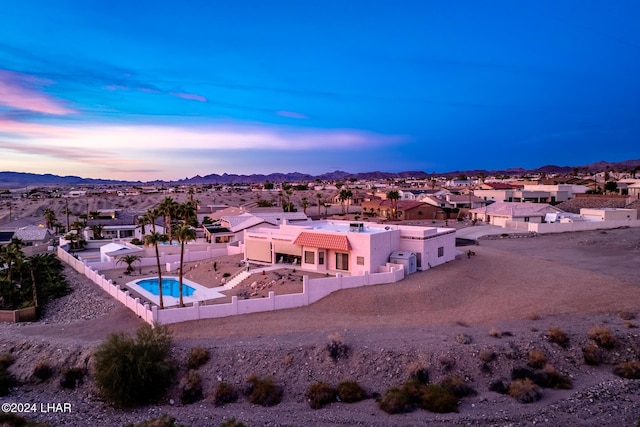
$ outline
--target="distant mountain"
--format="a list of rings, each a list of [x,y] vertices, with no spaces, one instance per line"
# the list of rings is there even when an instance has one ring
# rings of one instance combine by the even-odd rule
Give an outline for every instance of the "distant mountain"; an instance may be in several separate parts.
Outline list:
[[[239,184],[260,183],[268,181],[275,183],[279,182],[332,181],[354,179],[375,179],[382,180],[390,178],[414,178],[423,179],[435,176],[442,176],[453,177],[461,175],[472,176],[478,176],[482,174],[489,176],[501,175],[518,176],[543,173],[548,175],[555,174],[572,174],[575,168],[581,173],[592,173],[606,170],[619,171],[632,170],[640,165],[640,159],[617,162],[600,161],[595,163],[579,166],[566,166],[546,165],[535,169],[513,168],[501,170],[464,170],[441,173],[427,173],[423,171],[407,171],[394,173],[378,171],[357,173],[351,173],[343,171],[334,171],[315,176],[298,172],[288,173],[256,174],[249,175],[227,174],[212,174],[204,176],[196,176],[177,181],[153,181],[148,184],[164,184],[168,183],[183,184]],[[79,185],[100,185],[141,184],[141,181],[119,181],[115,180],[83,178],[76,176],[61,176],[49,174],[38,174],[15,172],[0,172],[0,188],[15,188],[34,185],[58,185],[62,186]]]

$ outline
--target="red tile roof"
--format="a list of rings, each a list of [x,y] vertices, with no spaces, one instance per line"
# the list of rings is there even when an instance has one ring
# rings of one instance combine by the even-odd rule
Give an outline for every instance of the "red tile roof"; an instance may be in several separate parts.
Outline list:
[[[345,251],[349,251],[351,247],[347,236],[331,234],[321,233],[301,232],[294,242],[295,245],[319,248]]]

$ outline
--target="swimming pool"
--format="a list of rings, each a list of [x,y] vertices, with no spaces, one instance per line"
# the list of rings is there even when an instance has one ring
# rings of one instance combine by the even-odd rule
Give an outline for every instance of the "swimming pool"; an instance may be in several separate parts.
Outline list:
[[[179,298],[179,280],[172,278],[163,278],[162,283],[162,290],[163,296],[165,295]],[[157,296],[159,291],[158,280],[157,278],[152,278],[150,279],[145,279],[137,281],[136,284],[152,294]],[[193,287],[186,285],[183,280],[183,296],[192,296],[196,290]]]

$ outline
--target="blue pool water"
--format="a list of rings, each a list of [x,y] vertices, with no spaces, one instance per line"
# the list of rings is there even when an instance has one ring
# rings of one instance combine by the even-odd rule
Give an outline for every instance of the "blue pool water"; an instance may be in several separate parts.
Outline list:
[[[163,278],[162,283],[162,289],[163,295],[168,295],[179,299],[179,281],[172,278]],[[158,280],[156,277],[151,279],[146,279],[135,282],[136,284],[154,295],[158,295]],[[189,296],[194,295],[195,289],[183,283],[183,296]]]

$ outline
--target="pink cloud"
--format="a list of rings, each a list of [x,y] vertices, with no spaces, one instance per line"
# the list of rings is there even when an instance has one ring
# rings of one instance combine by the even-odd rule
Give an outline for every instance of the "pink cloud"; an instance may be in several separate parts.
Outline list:
[[[284,117],[300,119],[308,119],[309,117],[301,113],[288,111],[277,111],[276,114]]]
[[[0,133],[7,134],[15,134],[20,137],[31,136],[43,137],[62,138],[67,138],[71,137],[76,133],[70,128],[66,128],[59,126],[55,126],[33,123],[21,122],[0,118]]]
[[[190,93],[186,93],[170,92],[169,94],[180,98],[188,100],[192,100],[200,102],[207,102],[207,98],[201,95]]]
[[[54,115],[64,115],[74,113],[76,111],[65,106],[60,102],[49,96],[32,88],[37,83],[42,84],[46,82],[39,80],[27,75],[6,70],[0,70],[0,104],[11,108],[25,110]]]

